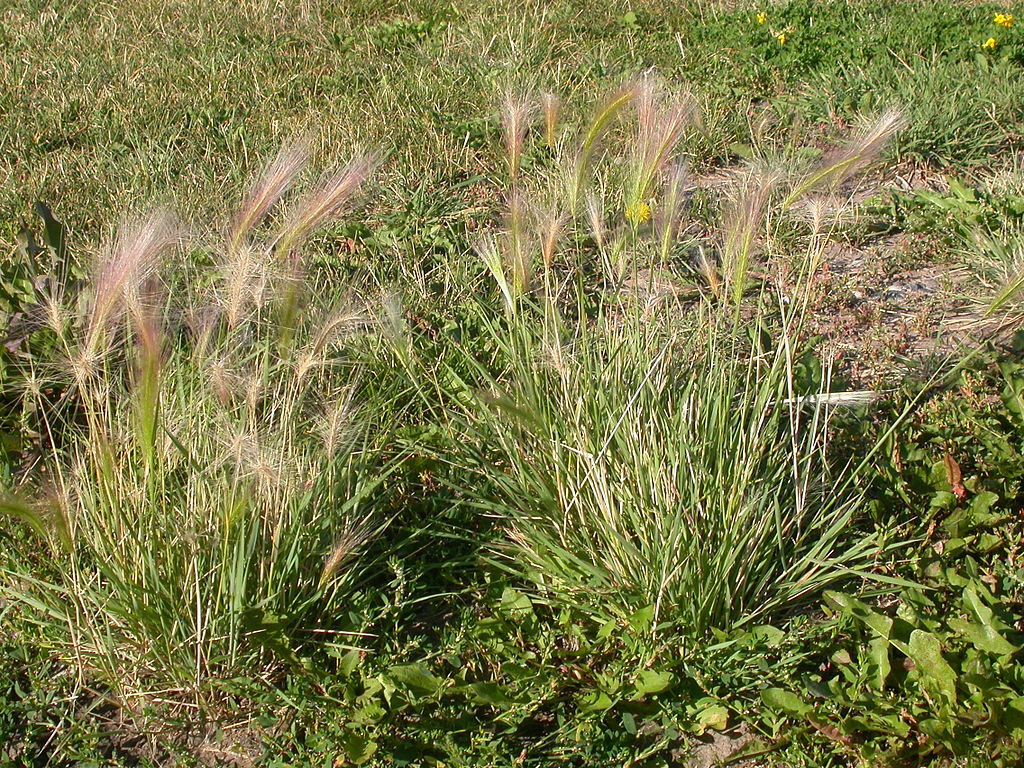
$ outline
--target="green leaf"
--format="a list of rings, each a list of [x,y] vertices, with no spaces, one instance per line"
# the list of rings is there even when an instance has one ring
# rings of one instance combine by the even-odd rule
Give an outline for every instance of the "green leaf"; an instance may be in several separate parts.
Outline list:
[[[728,727],[728,717],[729,713],[728,708],[720,704],[715,704],[706,708],[699,712],[696,718],[697,730],[697,735],[702,735],[705,731],[709,729],[721,731]]]
[[[908,649],[908,654],[918,669],[922,685],[932,695],[943,699],[949,704],[955,706],[957,701],[955,672],[942,655],[940,641],[931,633],[916,629],[911,633]]]
[[[852,735],[860,733],[872,733],[881,732],[896,735],[902,738],[907,736],[910,730],[909,725],[896,714],[882,715],[866,711],[862,716],[857,716],[845,718],[842,723],[842,730],[845,734]]]
[[[369,738],[350,732],[345,734],[341,741],[345,751],[345,755],[350,762],[356,765],[360,765],[365,763],[374,755],[377,750],[377,743]]]
[[[727,146],[728,151],[745,160],[753,160],[755,156],[755,151],[749,144],[741,143],[732,143]]]
[[[971,512],[975,515],[981,515],[987,513],[990,509],[999,499],[998,494],[990,491],[983,491],[973,497],[970,506]]]
[[[48,536],[48,530],[43,516],[38,508],[11,496],[0,497],[0,515],[4,515],[18,519],[28,525],[37,536],[45,541]]]
[[[609,637],[614,633],[618,626],[618,622],[613,619],[608,619],[599,629],[597,635],[598,639],[605,639]]]
[[[671,673],[667,672],[658,672],[654,670],[643,670],[640,674],[635,684],[636,696],[639,697],[649,694],[654,694],[659,693],[669,688],[673,681],[673,677]]]
[[[1010,643],[993,628],[958,618],[949,619],[949,627],[965,638],[978,650],[1001,656],[1014,653],[1018,648]]]
[[[759,625],[752,628],[751,632],[755,639],[761,640],[770,647],[776,647],[780,645],[785,637],[785,631],[771,625]]]
[[[1003,713],[1003,721],[1007,728],[1014,732],[1017,739],[1024,739],[1024,695],[1008,702]]]
[[[365,725],[373,725],[381,721],[387,715],[386,711],[380,702],[375,700],[368,700],[359,707],[354,710],[351,716],[354,723]]]
[[[477,704],[490,706],[502,709],[507,709],[516,703],[500,686],[491,682],[478,682],[461,687],[457,690],[467,693],[472,701]]]
[[[977,194],[975,190],[967,187],[957,179],[953,177],[947,177],[950,193],[960,200],[970,202],[977,202]]]
[[[637,727],[634,716],[628,712],[623,712],[621,720],[624,730],[631,735],[636,735],[637,731]]]
[[[865,604],[857,599],[845,594],[826,590],[824,597],[829,604],[842,610],[844,614],[860,620],[873,630],[881,637],[887,640],[890,639],[893,623],[892,619],[888,617],[873,611]]]
[[[848,651],[844,649],[840,649],[832,654],[831,661],[835,664],[842,666],[846,666],[852,664],[852,659]]]
[[[950,742],[952,735],[950,732],[950,719],[946,718],[924,718],[918,721],[918,729],[933,740],[939,742]]]
[[[766,706],[772,709],[798,715],[802,715],[810,711],[810,707],[806,704],[795,694],[786,690],[777,688],[768,688],[761,691],[761,697]]]
[[[868,645],[869,651],[869,657],[875,672],[873,682],[875,689],[879,691],[884,690],[891,668],[889,657],[889,642],[883,638],[877,637],[871,640]]]
[[[641,634],[649,632],[653,622],[654,614],[654,610],[653,606],[648,606],[637,611],[628,618],[629,623],[636,633]]]
[[[44,242],[52,251],[58,262],[62,262],[65,256],[66,227],[54,217],[50,208],[44,202],[38,201],[34,205],[35,212],[43,221],[44,230],[43,235]]]
[[[511,588],[506,588],[503,592],[499,608],[500,612],[513,621],[519,623],[532,623],[535,619],[533,604],[527,596]]]
[[[340,656],[340,660],[338,664],[338,672],[342,678],[349,678],[358,666],[360,659],[360,652],[352,648],[341,656],[341,649],[329,646],[327,650],[330,655]]]
[[[981,601],[977,593],[971,586],[964,591],[964,601],[974,618],[974,622],[956,618],[950,619],[948,623],[952,629],[963,636],[979,650],[998,655],[1007,655],[1015,653],[1019,649],[1005,638],[1000,631],[1011,629],[998,620],[990,608]]]
[[[395,665],[388,670],[387,675],[391,681],[414,692],[431,696],[437,694],[443,685],[443,681],[429,672],[423,664]]]
[[[1001,393],[1001,399],[1018,427],[1024,425],[1024,379],[1010,363],[1001,363],[999,367],[1005,381],[1005,385]],[[1014,280],[1014,293],[1019,287],[1020,280]]]
[[[609,709],[615,704],[608,694],[602,691],[593,691],[582,697],[579,702],[579,708],[581,712],[586,713],[604,711]]]

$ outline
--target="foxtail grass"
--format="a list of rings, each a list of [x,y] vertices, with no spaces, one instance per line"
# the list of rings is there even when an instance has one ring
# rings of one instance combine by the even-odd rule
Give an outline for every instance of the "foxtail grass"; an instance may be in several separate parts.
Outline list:
[[[161,700],[196,706],[215,700],[222,683],[236,676],[272,680],[282,673],[312,636],[345,630],[366,544],[387,524],[378,500],[387,469],[353,399],[359,369],[344,350],[369,324],[370,311],[342,291],[308,292],[302,259],[308,237],[348,208],[375,161],[363,155],[290,205],[286,199],[305,162],[305,150],[290,146],[258,178],[228,228],[211,267],[196,266],[188,257],[199,235],[186,232],[164,213],[126,227],[103,249],[82,293],[54,293],[49,313],[64,365],[45,374],[65,397],[59,404],[38,403],[44,430],[54,441],[49,493],[3,501],[4,511],[28,521],[39,547],[34,555],[16,553],[3,559],[3,597],[27,608],[61,657],[89,684],[103,686],[119,703],[132,704],[158,691]],[[291,344],[279,343],[286,321]]]
[[[649,276],[652,268],[671,268],[682,252],[690,252],[688,271],[701,282],[699,288],[718,301],[738,306],[750,288],[755,265],[771,259],[765,244],[783,222],[808,211],[826,212],[825,200],[840,200],[848,182],[875,162],[906,121],[893,109],[868,122],[846,145],[809,167],[791,160],[762,161],[736,169],[715,202],[717,221],[712,228],[693,213],[690,197],[696,182],[688,176],[685,160],[687,139],[697,135],[701,122],[693,97],[674,93],[651,74],[627,82],[603,100],[582,127],[561,130],[556,158],[532,181],[518,172],[529,135],[525,129],[533,115],[530,98],[507,99],[501,115],[511,180],[503,228],[494,234],[498,253],[485,246],[487,269],[494,275],[499,264],[511,297],[523,296],[539,288],[534,279],[538,264],[548,271],[554,260],[552,242],[572,243],[570,258],[581,281],[597,266],[607,286],[620,291],[628,281],[635,286],[642,271]],[[548,122],[546,143],[562,106],[549,95],[540,98]],[[809,222],[819,241],[832,226],[823,215]],[[553,213],[531,226],[523,212],[529,209],[550,209]]]
[[[514,181],[518,176],[520,169],[522,151],[525,138],[536,111],[535,105],[524,96],[508,94],[503,100],[501,110],[501,127],[508,165],[509,178]],[[550,123],[552,116],[548,112],[545,119]],[[549,103],[547,109],[551,109],[553,105]]]
[[[624,620],[638,611],[651,610],[658,630],[697,638],[711,630],[762,619],[854,574],[866,575],[879,548],[870,536],[851,531],[863,503],[861,478],[867,465],[834,464],[829,458],[830,420],[836,407],[865,403],[869,393],[830,393],[827,379],[819,390],[799,391],[796,367],[807,351],[796,340],[797,329],[764,316],[752,320],[757,332],[747,336],[731,313],[707,304],[697,315],[667,304],[657,315],[624,313],[580,325],[527,302],[511,319],[496,318],[482,326],[506,363],[499,375],[484,374],[483,396],[465,416],[469,436],[455,461],[475,469],[474,496],[469,503],[505,523],[508,539],[493,549],[493,563],[533,583],[538,599],[571,606],[602,620]]]
[[[766,618],[848,577],[868,575],[879,544],[854,526],[864,502],[866,462],[833,461],[831,423],[837,409],[870,405],[872,392],[833,392],[826,358],[823,379],[810,385],[800,379],[801,362],[819,352],[805,343],[806,277],[819,267],[829,225],[825,198],[875,158],[901,123],[897,115],[888,113],[837,155],[810,170],[768,164],[741,169],[718,204],[715,221],[695,221],[682,154],[687,130],[697,119],[689,98],[673,98],[651,79],[632,82],[605,100],[572,149],[564,143],[556,171],[564,181],[561,200],[543,196],[520,174],[503,227],[482,237],[477,250],[495,289],[477,295],[476,347],[492,351],[486,360],[466,354],[450,370],[432,371],[434,391],[445,393],[447,382],[460,382],[448,400],[464,433],[444,459],[473,478],[462,490],[469,504],[503,523],[506,537],[494,547],[492,562],[532,584],[538,598],[556,605],[572,605],[603,620],[621,621],[640,611],[651,611],[656,629],[693,637]],[[636,301],[626,293],[624,277],[655,265],[669,273],[671,280],[702,279],[697,294],[668,291],[660,301]],[[810,233],[789,242],[784,253],[773,236],[780,222],[809,198]],[[550,214],[530,220],[515,213],[533,195]],[[635,108],[637,132],[618,130],[619,117]],[[477,398],[467,402],[467,369],[475,375]],[[528,279],[537,263],[545,270],[543,286]],[[753,265],[763,259],[766,273],[752,285]],[[688,236],[691,256],[681,264]]]

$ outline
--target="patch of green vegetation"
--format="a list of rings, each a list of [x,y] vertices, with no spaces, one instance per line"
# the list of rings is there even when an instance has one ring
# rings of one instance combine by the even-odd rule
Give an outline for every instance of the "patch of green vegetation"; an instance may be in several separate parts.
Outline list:
[[[706,134],[689,149],[702,167],[726,161],[763,118],[778,124],[770,133],[797,143],[834,138],[859,113],[901,106],[912,120],[895,149],[896,156],[931,164],[967,163],[984,166],[1018,144],[1022,107],[1019,26],[1001,27],[992,20],[1004,6],[927,1],[909,10],[878,2],[785,2],[763,7],[697,3],[639,4],[626,14],[618,3],[555,4],[536,19],[531,8],[495,3],[349,3],[343,12],[318,3],[267,4],[216,2],[182,6],[155,0],[88,14],[80,7],[13,6],[5,11],[0,100],[0,153],[14,162],[1,163],[4,220],[19,216],[34,199],[48,200],[75,231],[94,232],[135,204],[174,189],[190,190],[177,206],[187,212],[226,213],[225,192],[241,182],[239,170],[271,152],[284,135],[311,132],[320,137],[324,164],[336,164],[359,144],[379,146],[391,156],[390,174],[442,186],[492,168],[498,127],[485,117],[495,109],[495,92],[528,80],[558,93],[571,105],[594,88],[603,88],[651,66],[699,96],[705,109]],[[981,47],[990,36],[1000,41],[993,52]]]
[[[947,168],[948,192],[898,192],[868,214],[970,257],[997,310],[1015,309],[1020,296],[1020,171],[1000,188],[985,177],[1020,147],[1022,40],[1010,6],[927,1],[908,9],[883,2],[497,4],[419,2],[179,3],[155,0],[100,8],[25,2],[0,11],[0,212],[10,257],[0,266],[2,477],[0,651],[12,671],[0,686],[0,761],[18,765],[186,765],[236,761],[265,765],[657,765],[745,756],[775,765],[1017,765],[1024,751],[1024,581],[1019,574],[1024,473],[1024,364],[1019,343],[959,352],[889,392],[846,392],[835,352],[809,331],[817,275],[846,227],[851,183],[879,157]],[[171,190],[189,228],[131,214],[139,201]],[[306,134],[252,180],[242,206],[231,204],[249,169],[294,134]],[[328,166],[355,155],[339,174],[315,179],[300,147]],[[358,216],[341,215],[364,180],[372,198]],[[380,147],[386,156],[373,183],[360,145]],[[117,217],[135,222],[98,237]]]
[[[893,443],[875,497],[886,511],[895,495],[911,510],[921,510],[911,528],[920,532],[909,559],[898,568],[918,586],[864,602],[844,593],[826,593],[825,621],[815,627],[828,639],[813,660],[788,680],[781,676],[760,695],[781,722],[801,724],[797,730],[785,730],[795,749],[827,739],[838,765],[851,756],[885,765],[925,764],[955,758],[973,765],[1015,765],[1024,747],[1022,682],[1017,660],[1022,640],[1021,607],[1023,581],[1015,564],[1021,555],[1021,523],[1018,512],[1024,493],[1024,434],[1019,399],[1024,370],[1017,354],[1000,359],[983,354],[919,404],[914,417]]]

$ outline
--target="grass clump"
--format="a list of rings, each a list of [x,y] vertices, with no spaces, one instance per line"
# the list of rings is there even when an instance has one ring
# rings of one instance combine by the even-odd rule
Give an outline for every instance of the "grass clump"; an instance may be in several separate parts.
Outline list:
[[[853,240],[856,178],[883,153],[900,163],[885,180],[944,255],[971,250],[1007,324],[1021,306],[1019,194],[982,193],[971,173],[994,168],[1020,147],[1020,26],[1006,26],[1014,7],[926,0],[911,12],[877,0],[770,3],[591,4],[393,3],[200,3],[184,8],[155,0],[89,14],[89,8],[12,8],[0,33],[6,156],[6,232],[13,243],[29,200],[48,200],[67,228],[39,203],[43,241],[19,234],[21,257],[0,268],[0,308],[8,335],[0,349],[0,476],[33,488],[4,498],[0,566],[0,644],[14,671],[0,693],[1,761],[168,763],[236,758],[264,764],[633,765],[708,761],[700,743],[730,740],[760,761],[799,765],[1018,764],[1022,739],[1020,523],[1021,345],[973,353],[974,367],[936,396],[938,373],[865,411],[842,409],[877,395],[842,391],[842,372],[864,373],[857,333],[890,327],[897,356],[903,298],[886,285],[908,243],[887,215]],[[213,236],[159,213],[123,228],[86,272],[68,256],[64,241],[86,238],[127,196],[165,194],[168,183],[184,191],[176,209],[229,223]],[[238,170],[304,124],[319,135],[318,161],[343,168],[288,204],[308,168],[305,145],[286,147],[232,212]],[[342,216],[375,163],[368,155],[343,163],[358,140],[383,146],[389,157],[379,202],[358,222]],[[353,273],[389,298],[372,307],[345,290]],[[928,172],[954,163],[966,186],[946,185]],[[574,107],[606,89],[610,95],[587,114]],[[863,112],[883,115],[859,132],[850,127]]]
[[[272,680],[308,640],[359,627],[347,618],[362,547],[386,522],[374,495],[388,472],[352,401],[355,368],[344,352],[346,340],[366,325],[366,311],[353,298],[314,288],[303,267],[303,247],[311,233],[348,207],[373,165],[364,155],[299,199],[276,221],[262,227],[306,163],[303,149],[284,150],[255,186],[229,229],[225,244],[205,253],[191,240],[192,265],[170,263],[187,241],[172,217],[161,212],[123,229],[101,253],[81,290],[53,291],[44,309],[63,366],[33,371],[30,391],[53,451],[44,498],[34,501],[7,499],[5,509],[30,522],[41,547],[19,547],[3,557],[4,597],[31,610],[60,656],[74,666],[82,680],[101,679],[121,704],[157,691],[162,700],[204,702],[215,696],[218,683],[238,674]],[[61,393],[55,403],[42,394],[52,389]]]
[[[453,448],[452,463],[475,472],[470,504],[505,522],[508,537],[496,561],[534,584],[542,599],[583,608],[597,616],[622,619],[648,609],[659,629],[693,635],[752,621],[867,567],[877,550],[871,536],[849,536],[862,500],[864,464],[835,465],[830,454],[830,421],[838,402],[864,398],[831,391],[831,375],[806,376],[807,361],[817,353],[803,330],[806,276],[818,268],[831,217],[823,200],[874,158],[900,125],[899,115],[888,112],[843,150],[810,166],[752,167],[739,172],[717,202],[719,212],[700,218],[681,153],[699,126],[691,99],[675,97],[651,76],[619,87],[580,129],[563,128],[560,148],[538,167],[536,188],[514,172],[503,223],[480,242],[477,252],[498,290],[495,298],[485,288],[476,296],[474,349],[490,350],[441,372],[437,389],[464,403],[468,387],[484,394],[459,408],[468,439]],[[783,224],[792,232],[797,202],[814,209],[811,222],[783,242]],[[516,125],[515,160],[531,152],[526,131]],[[546,141],[552,130],[546,122],[536,138]]]
[[[608,319],[589,329],[548,328],[562,348],[546,345],[543,320],[530,316],[511,332],[506,351],[515,362],[495,385],[493,404],[478,411],[480,436],[486,443],[483,475],[493,490],[477,504],[509,521],[512,560],[549,598],[584,605],[601,616],[624,618],[644,608],[653,608],[655,623],[696,634],[757,618],[864,565],[873,548],[869,539],[845,540],[860,499],[848,473],[827,468],[828,408],[821,399],[803,402],[797,391],[797,351],[789,344],[751,340],[713,312],[703,312],[690,333],[672,329],[668,317],[680,308],[669,305],[662,316],[630,321]],[[768,336],[767,327],[754,321],[754,328]]]

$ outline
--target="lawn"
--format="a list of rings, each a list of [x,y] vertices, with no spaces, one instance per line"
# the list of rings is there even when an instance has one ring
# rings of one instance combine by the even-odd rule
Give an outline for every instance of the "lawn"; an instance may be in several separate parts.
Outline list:
[[[0,320],[0,655],[0,765],[475,766],[1014,766],[1024,759],[1024,324],[1024,8],[1012,3],[855,1],[539,3],[269,0],[110,3],[12,1],[0,8]]]

